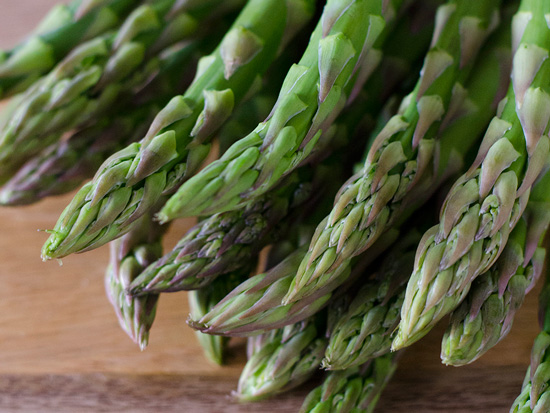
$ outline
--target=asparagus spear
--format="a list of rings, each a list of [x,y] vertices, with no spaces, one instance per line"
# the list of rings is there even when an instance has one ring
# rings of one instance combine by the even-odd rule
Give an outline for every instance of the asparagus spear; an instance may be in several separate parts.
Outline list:
[[[444,316],[456,308],[465,297],[473,280],[492,266],[504,248],[510,231],[518,221],[528,201],[531,187],[546,162],[550,140],[544,133],[550,117],[550,61],[546,58],[540,59],[540,51],[544,50],[547,57],[550,46],[550,31],[543,16],[550,11],[550,3],[537,0],[523,0],[513,22],[513,43],[517,49],[513,63],[512,84],[497,116],[491,121],[475,161],[470,170],[457,181],[448,195],[441,211],[440,224],[427,231],[417,250],[414,271],[408,285],[399,329],[392,347],[397,349],[411,344],[422,337]]]
[[[233,271],[247,264],[264,246],[273,241],[282,230],[280,221],[288,215],[290,211],[298,209],[312,195],[312,177],[305,177],[295,174],[289,178],[284,185],[263,197],[243,211],[232,211],[215,215],[200,222],[192,228],[187,233],[170,252],[144,270],[140,276],[130,286],[129,293],[135,296],[144,294],[196,289],[207,285],[220,275]]]
[[[107,156],[111,154],[123,142],[132,141],[136,131],[144,132],[155,114],[154,107],[149,107],[144,110],[139,108],[134,111],[121,114],[113,119],[108,117],[101,119],[96,124],[75,133],[69,139],[53,144],[38,155],[26,162],[16,174],[0,188],[0,205],[22,205],[34,203],[45,197],[66,193],[78,187],[84,179],[90,177]]]
[[[150,263],[162,255],[162,246],[160,241],[165,229],[152,221],[150,216],[146,215],[136,222],[132,230],[123,237],[112,243],[110,251],[111,255],[110,262],[105,275],[105,285],[107,296],[113,306],[121,327],[136,344],[143,350],[148,345],[149,332],[155,317],[158,295],[153,294],[135,298],[128,296],[125,291],[131,281]]]
[[[474,281],[466,299],[462,303],[452,314],[450,324],[443,338],[441,356],[443,363],[457,366],[473,362],[505,337],[511,329],[515,314],[521,305],[526,294],[534,285],[542,271],[546,252],[544,248],[536,248],[541,245],[550,220],[550,204],[549,199],[550,174],[535,186],[525,213],[512,232],[504,250],[496,264],[486,273],[481,275]]]
[[[346,413],[373,412],[381,394],[397,367],[398,354],[392,353],[371,360],[362,366],[329,373],[322,384],[309,393],[300,409],[300,413]]]
[[[159,53],[166,48],[195,35],[199,27],[209,15],[193,15],[186,13],[170,14],[175,0],[158,0],[152,4],[140,6],[130,14],[116,33],[96,38],[79,46],[48,75],[31,87],[25,94],[0,133],[0,179],[10,175],[14,169],[30,156],[59,139],[64,132],[91,122],[97,117],[103,115],[135,85],[145,79],[158,68]]]
[[[145,132],[158,110],[158,106],[167,102],[175,89],[179,89],[181,65],[186,64],[194,47],[189,47],[172,51],[162,60],[160,71],[133,93],[132,102],[121,106],[112,113],[102,117],[93,124],[75,132],[68,138],[53,144],[26,162],[13,177],[0,188],[0,205],[18,205],[34,203],[45,197],[66,193],[77,187],[86,179],[92,177],[97,168],[115,151],[140,138]]]
[[[511,413],[542,413],[547,412],[550,408],[550,395],[548,391],[549,385],[549,373],[550,365],[548,358],[550,347],[550,333],[543,331],[535,338],[531,355],[531,364],[528,369],[523,383],[521,392],[514,402],[510,410]]]
[[[281,89],[278,100],[270,116],[248,135],[238,141],[219,159],[183,184],[176,194],[172,196],[159,214],[159,219],[163,222],[182,216],[211,214],[241,208],[276,185],[280,179],[304,162],[322,145],[318,142],[324,130],[328,128],[345,105],[355,86],[358,90],[380,61],[380,37],[388,20],[391,21],[401,6],[402,0],[328,0],[320,20],[299,63],[291,67]]]
[[[550,379],[550,361],[549,359],[550,353],[550,268],[547,265],[545,282],[540,294],[539,301],[539,320],[542,330],[535,338],[531,353],[531,361],[524,380],[520,394],[513,403],[510,410],[511,413],[542,413],[550,410],[550,395],[549,391]]]
[[[411,270],[414,259],[414,248],[420,237],[419,233],[414,230],[397,243],[385,257],[379,268],[374,270],[377,277],[363,285],[351,302],[345,305],[330,332],[329,341],[322,366],[329,370],[341,370],[359,366],[371,359],[385,354],[390,351],[392,339],[392,333],[399,321],[400,311],[404,296],[406,282]]]
[[[284,306],[280,305],[281,292],[286,288],[303,254],[303,249],[295,252],[278,265],[265,273],[256,275],[245,281],[232,291],[204,316],[200,319],[191,319],[187,322],[191,327],[204,333],[231,336],[241,336],[252,335],[300,321],[318,312],[328,301],[330,295],[324,296],[320,295],[316,300],[312,300],[304,305]]]
[[[188,297],[190,317],[195,318],[200,318],[207,313],[212,308],[228,293],[248,276],[252,268],[251,261],[248,266],[216,280],[212,284],[193,291],[189,292]],[[210,335],[196,331],[196,335],[206,357],[214,363],[219,365],[223,364],[225,348],[229,338]]]
[[[506,63],[509,52],[506,46],[509,30],[500,30],[483,51],[486,58],[477,63],[464,89],[459,83],[455,83],[455,98],[460,101],[452,103],[438,133],[440,138],[421,140],[417,150],[418,161],[406,162],[405,172],[390,168],[382,168],[390,174],[381,179],[383,189],[371,195],[376,170],[380,165],[379,161],[372,163],[372,155],[378,144],[371,148],[365,162],[366,167],[348,180],[338,193],[334,207],[330,213],[318,226],[306,255],[285,300],[287,302],[304,297],[323,287],[323,283],[331,280],[325,275],[346,260],[369,248],[383,232],[392,227],[399,227],[418,207],[422,205],[445,179],[460,169],[468,152],[485,128],[502,93],[509,75]],[[385,146],[384,162],[392,164],[399,159],[406,159],[400,141],[394,141]],[[376,138],[387,136],[387,131],[405,116],[407,112],[394,116]],[[415,168],[422,172],[422,178],[413,178]],[[431,151],[438,152],[438,157],[432,160]],[[404,197],[397,196],[395,190],[403,192]],[[388,202],[396,196],[400,199],[395,202]],[[410,171],[413,175],[401,180]],[[414,187],[410,191],[405,187],[410,184]],[[434,147],[421,149],[423,144]],[[412,134],[402,135],[410,140]],[[432,60],[426,58],[425,66]],[[415,90],[423,83],[421,79]],[[430,97],[425,94],[421,99]],[[436,28],[436,34],[441,31]]]
[[[206,142],[229,116],[234,108],[257,83],[257,79],[268,67],[280,47],[286,43],[296,31],[306,23],[312,13],[313,0],[250,0],[216,50],[210,55],[201,60],[196,78],[184,95],[173,98],[157,116],[143,140],[124,149],[106,161],[98,171],[93,181],[81,188],[71,203],[64,211],[42,251],[43,259],[60,257],[88,248],[94,248],[122,235],[127,231],[130,223],[149,210],[161,195],[175,189],[184,177],[196,169],[210,148]],[[113,208],[102,211],[100,204],[111,203]]]
[[[188,324],[193,328],[208,334],[231,336],[248,336],[261,333],[268,330],[299,322],[315,314],[325,306],[334,294],[328,284],[327,291],[321,290],[305,299],[295,303],[285,305],[280,303],[290,284],[306,248],[300,247],[278,265],[265,273],[256,275],[241,284],[230,293],[208,313],[199,320],[195,319],[188,320]],[[361,267],[371,262],[390,245],[395,241],[398,233],[389,230],[378,242],[363,259],[357,267]],[[349,279],[350,266],[343,266],[335,271],[334,278],[338,283],[340,277]]]
[[[237,391],[232,394],[241,401],[256,401],[291,389],[298,386],[308,380],[319,367],[326,345],[326,339],[320,335],[321,329],[316,325],[318,316],[304,321],[267,332],[258,337],[252,337],[247,340],[254,342],[247,347],[251,350],[247,362],[241,374]]]
[[[141,2],[137,0],[75,0],[67,5],[59,5],[53,8],[39,25],[31,36],[19,45],[8,51],[0,51],[0,98],[4,98],[23,91],[40,77],[51,69],[75,47],[85,41],[100,35],[111,29],[116,28],[129,12]]]

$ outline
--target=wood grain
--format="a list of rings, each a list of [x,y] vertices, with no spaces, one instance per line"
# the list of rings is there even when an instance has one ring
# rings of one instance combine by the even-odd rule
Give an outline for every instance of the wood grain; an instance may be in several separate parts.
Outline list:
[[[292,412],[298,409],[308,386],[274,400],[250,405],[236,404],[227,396],[235,386],[243,361],[243,340],[233,341],[227,366],[221,368],[208,364],[202,357],[191,330],[185,326],[187,308],[185,293],[168,294],[162,297],[149,348],[142,352],[122,333],[103,291],[103,273],[107,257],[107,249],[69,257],[60,266],[55,262],[41,263],[38,252],[47,235],[36,230],[51,227],[71,196],[65,196],[25,208],[0,210],[0,269],[2,296],[0,303],[0,411],[5,412],[218,412]],[[536,315],[536,293],[532,293],[517,318],[512,332],[506,339],[474,365],[460,368],[443,367],[438,360],[442,326],[405,353],[395,377],[380,401],[378,412],[504,412],[518,393],[529,358],[531,343],[537,332]],[[0,46],[7,47],[23,36],[55,1],[51,0],[0,0]],[[167,246],[173,245],[192,221],[180,221],[172,228],[166,241]]]

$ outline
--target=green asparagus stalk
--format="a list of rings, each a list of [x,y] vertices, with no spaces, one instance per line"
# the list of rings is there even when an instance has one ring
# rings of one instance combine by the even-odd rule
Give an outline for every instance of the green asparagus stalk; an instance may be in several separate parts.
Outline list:
[[[12,119],[5,124],[0,133],[0,179],[10,175],[15,167],[46,146],[59,140],[63,133],[94,121],[98,117],[105,114],[137,84],[142,82],[158,69],[160,52],[166,48],[196,35],[197,30],[209,16],[181,13],[174,15],[170,13],[175,0],[159,0],[151,4],[140,6],[130,14],[117,32],[96,38],[79,46],[48,75],[29,88],[12,114]]]
[[[303,248],[293,253],[277,266],[264,273],[256,275],[244,282],[232,291],[204,316],[200,319],[191,319],[187,322],[191,327],[204,333],[229,336],[243,336],[252,335],[298,322],[315,314],[329,301],[330,295],[320,295],[306,303],[290,306],[280,306],[282,293],[288,285],[304,252]]]
[[[309,393],[300,409],[300,413],[346,413],[373,412],[380,396],[396,369],[398,354],[392,353],[371,360],[362,366],[329,373],[321,386],[317,387]]]
[[[542,170],[549,152],[550,139],[544,134],[550,117],[550,59],[540,57],[541,51],[550,51],[550,31],[543,16],[550,12],[550,3],[537,0],[524,0],[513,20],[513,43],[517,49],[514,56],[512,75],[512,84],[497,116],[491,121],[475,161],[470,170],[457,181],[447,196],[440,215],[440,224],[427,231],[417,250],[414,271],[408,285],[399,329],[393,344],[395,350],[411,344],[421,338],[444,316],[456,308],[465,297],[473,280],[479,275],[489,270],[503,250],[509,234],[521,216],[529,198],[531,186]]]
[[[152,106],[143,109],[139,108],[119,115],[113,118],[109,117],[102,118],[96,124],[75,133],[69,139],[61,141],[52,145],[25,163],[17,173],[0,188],[0,204],[14,206],[34,203],[45,197],[67,193],[78,187],[86,178],[90,178],[103,161],[117,149],[121,147],[121,143],[134,141],[138,137],[135,132],[145,132],[156,112]]]
[[[180,89],[181,66],[187,63],[195,48],[191,46],[173,50],[161,59],[161,70],[133,93],[132,103],[123,104],[108,115],[96,120],[94,124],[77,131],[68,138],[53,144],[26,162],[15,175],[0,188],[0,204],[9,206],[34,203],[45,197],[69,192],[77,187],[86,179],[91,178],[96,170],[111,154],[142,137],[158,110],[158,106],[166,103],[173,94],[174,90]]]
[[[536,246],[541,245],[550,221],[550,191],[550,176],[545,178],[535,186],[525,213],[513,230],[502,254],[493,267],[486,273],[481,275],[474,281],[466,299],[462,303],[452,314],[450,324],[443,338],[442,344],[441,357],[443,363],[458,366],[473,362],[503,339],[511,329],[515,314],[522,304],[525,296],[537,281],[543,268],[546,250]]]
[[[130,286],[129,293],[135,296],[152,293],[169,292],[201,288],[213,281],[219,275],[237,270],[258,254],[261,249],[276,239],[278,234],[283,231],[280,223],[291,211],[301,207],[310,198],[312,191],[312,177],[304,177],[296,174],[289,177],[284,185],[263,197],[246,209],[238,211],[231,211],[215,215],[200,222],[192,228],[187,233],[170,252],[144,270],[140,276]]]
[[[241,208],[276,185],[281,178],[303,163],[322,145],[319,141],[323,132],[329,127],[343,108],[354,88],[359,89],[380,61],[381,53],[379,49],[386,22],[392,20],[401,5],[401,0],[384,1],[380,0],[328,0],[321,18],[299,63],[292,66],[287,75],[271,115],[252,132],[238,141],[219,159],[183,184],[176,194],[172,196],[158,215],[162,223],[181,216],[206,215]]]
[[[141,2],[137,0],[76,0],[67,5],[59,5],[53,8],[42,21],[30,37],[20,44],[9,51],[0,51],[0,99],[23,91],[51,69],[75,47],[87,40],[91,39],[117,27],[126,16],[130,12]]]
[[[230,293],[208,313],[199,320],[191,319],[187,322],[191,327],[208,334],[231,336],[249,336],[301,321],[315,314],[325,306],[334,294],[329,284],[327,287],[328,293],[320,289],[316,294],[298,302],[285,305],[281,303],[284,296],[300,262],[303,257],[305,248],[301,247],[295,251],[278,265],[265,273],[256,275],[241,284]],[[361,267],[371,262],[390,245],[395,241],[398,233],[389,231],[377,243],[362,260]],[[345,265],[335,271],[334,278],[338,283],[340,278],[349,279],[350,266]]]
[[[362,365],[370,359],[386,354],[390,351],[392,339],[392,333],[399,321],[401,306],[403,302],[406,282],[411,271],[414,260],[414,249],[421,235],[414,230],[397,243],[385,257],[379,269],[374,269],[376,277],[364,285],[349,304],[344,307],[331,330],[327,349],[322,363],[323,367],[329,370],[343,370]]]
[[[511,413],[542,413],[547,412],[550,408],[550,395],[548,391],[549,385],[549,374],[550,364],[549,359],[550,351],[550,333],[546,331],[542,331],[535,339],[532,350],[531,357],[531,364],[528,369],[523,383],[521,392],[514,402],[510,410]]]
[[[550,304],[550,267],[546,266],[546,278],[539,299],[539,320],[542,331],[536,336],[531,353],[531,361],[524,380],[520,394],[513,403],[510,410],[511,413],[542,413],[550,410],[550,395],[549,391],[550,379]]]
[[[373,162],[372,153],[378,149],[376,141],[368,153],[364,168],[349,179],[339,191],[332,211],[318,226],[310,245],[309,250],[284,301],[290,302],[312,293],[330,279],[325,273],[341,265],[343,261],[368,249],[377,238],[389,228],[398,227],[433,194],[434,190],[450,176],[460,170],[469,151],[487,125],[500,97],[506,88],[509,72],[507,63],[509,31],[504,29],[499,31],[483,51],[486,57],[476,64],[465,88],[455,82],[455,96],[451,100],[445,119],[436,122],[439,126],[438,139],[421,139],[416,152],[417,160],[403,163],[406,167],[405,172],[387,167],[382,168],[380,161]],[[407,159],[401,141],[393,141],[380,150],[386,154],[381,158],[385,164]],[[407,111],[393,117],[375,139],[387,136],[390,129],[405,118]],[[371,194],[371,189],[381,173],[375,171],[386,171],[389,175],[380,178],[381,189]],[[445,30],[435,27],[436,39],[442,39],[436,33],[445,34]],[[426,68],[433,61],[428,57],[425,61],[424,74],[429,72]],[[402,135],[403,131],[396,134],[410,141],[412,134]],[[415,179],[415,169],[421,172],[422,176]],[[413,97],[422,83],[422,77],[413,93]],[[424,95],[419,101],[430,98],[437,95]],[[450,17],[445,28],[452,27]],[[429,53],[436,53],[438,49],[432,49]],[[432,152],[437,153],[437,157],[432,157]],[[458,10],[452,15],[458,16]]]
[[[287,391],[298,386],[306,381],[318,370],[326,345],[326,338],[322,337],[321,330],[316,324],[318,316],[304,321],[267,332],[258,337],[252,337],[247,340],[255,342],[247,348],[252,349],[240,377],[237,391],[232,394],[240,401],[256,401]]]
[[[110,263],[105,275],[105,285],[107,296],[113,306],[121,327],[135,343],[139,345],[142,350],[148,345],[149,331],[154,321],[158,299],[158,295],[153,294],[135,298],[128,296],[125,291],[131,281],[150,263],[162,255],[162,246],[160,241],[165,229],[152,221],[151,216],[146,215],[136,222],[132,230],[123,237],[112,243],[110,251],[111,255]]]
[[[285,45],[296,31],[306,23],[312,14],[313,0],[250,0],[216,50],[210,55],[201,60],[195,80],[184,95],[173,98],[157,116],[143,140],[124,149],[105,162],[90,183],[82,187],[60,218],[42,252],[43,259],[58,258],[88,248],[95,248],[126,233],[131,222],[148,211],[161,195],[175,189],[187,175],[195,171],[209,150],[208,140],[229,116],[249,91],[255,91],[260,77],[275,57],[280,47]],[[114,207],[107,210],[100,208],[106,202]]]
[[[252,266],[250,261],[249,266],[238,271],[227,275],[216,280],[212,284],[194,291],[190,291],[188,295],[188,300],[190,313],[190,317],[195,318],[200,318],[210,311],[224,296],[236,287],[250,274]],[[197,339],[201,346],[206,357],[215,364],[222,365],[224,361],[224,354],[228,341],[228,337],[215,336],[202,333],[197,331],[196,334]]]

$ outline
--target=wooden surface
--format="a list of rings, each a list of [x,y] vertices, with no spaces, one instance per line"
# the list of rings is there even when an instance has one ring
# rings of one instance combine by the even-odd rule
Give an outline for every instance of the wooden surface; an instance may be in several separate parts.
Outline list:
[[[297,412],[308,386],[272,401],[248,405],[237,405],[227,396],[236,386],[239,371],[244,361],[242,340],[233,342],[227,367],[210,366],[202,357],[191,330],[184,326],[187,312],[185,292],[162,296],[148,349],[142,352],[122,333],[103,291],[103,273],[107,258],[107,248],[63,259],[63,267],[54,262],[42,263],[38,252],[47,235],[36,230],[52,227],[59,213],[71,197],[65,196],[30,207],[0,210],[0,279],[2,295],[0,302],[0,412]],[[439,362],[440,328],[406,352],[395,377],[382,397],[377,412],[505,412],[518,393],[529,358],[531,343],[536,334],[536,295],[532,294],[517,318],[512,332],[506,339],[474,365],[460,368],[443,367]],[[49,0],[0,0],[0,46],[9,46],[22,36],[55,1]],[[172,245],[190,222],[179,222],[169,235],[166,245]]]

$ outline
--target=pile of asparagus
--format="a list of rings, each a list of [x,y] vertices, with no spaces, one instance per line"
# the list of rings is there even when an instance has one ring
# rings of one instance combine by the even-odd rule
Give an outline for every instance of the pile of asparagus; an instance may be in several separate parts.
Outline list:
[[[300,412],[371,412],[396,368],[402,350],[424,337],[444,316],[451,315],[441,346],[442,363],[458,366],[474,362],[506,336],[525,297],[541,275],[545,260],[545,234],[550,222],[550,58],[550,2],[546,0],[326,0],[77,0],[55,8],[23,43],[0,54],[0,98],[11,98],[0,118],[0,204],[8,206],[27,204],[80,188],[51,231],[41,253],[45,261],[111,244],[111,257],[104,284],[122,328],[142,349],[146,348],[160,293],[189,290],[189,320],[208,358],[221,365],[229,337],[248,337],[248,358],[234,395],[241,401],[257,400],[290,390],[325,369],[324,382],[307,396]],[[540,302],[542,331],[535,341],[529,371],[511,412],[550,412],[550,275],[544,282]],[[191,215],[200,218],[171,251],[162,252],[162,238],[170,221]]]

